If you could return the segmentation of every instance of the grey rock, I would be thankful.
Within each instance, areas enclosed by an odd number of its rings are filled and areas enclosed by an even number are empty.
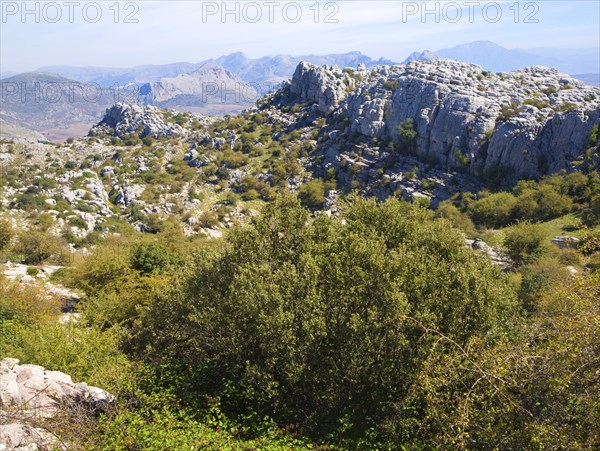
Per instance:
[[[66,446],[59,444],[57,437],[41,428],[32,426],[31,425],[15,421],[7,424],[0,424],[0,450],[13,451],[40,451],[48,449],[67,449]]]
[[[589,137],[594,126],[600,123],[600,90],[551,69],[534,67],[504,74],[492,74],[475,65],[445,60],[417,61],[404,65],[376,67],[372,76],[355,79],[342,72],[326,67],[316,67],[306,63],[299,64],[291,81],[283,90],[285,96],[298,102],[315,104],[322,113],[332,113],[335,120],[348,123],[348,130],[329,135],[330,145],[347,146],[348,132],[370,139],[399,141],[398,125],[412,118],[417,136],[414,149],[418,157],[443,168],[456,168],[478,176],[486,171],[501,173],[507,183],[521,178],[538,178],[545,174],[575,167],[589,145]],[[326,162],[332,163],[325,148]]]
[[[101,175],[102,177],[106,177],[114,175],[114,168],[111,166],[105,166],[101,171]]]
[[[52,418],[65,408],[76,405],[88,409],[98,409],[115,402],[115,397],[106,391],[96,387],[91,387],[84,383],[74,384],[70,376],[59,371],[51,371],[37,365],[20,365],[17,359],[5,358],[0,361],[0,417],[3,421],[0,425],[0,444],[5,445],[7,450],[27,450],[66,449],[66,445],[59,443],[57,438],[39,425],[39,418]],[[12,421],[4,421],[5,418]]]
[[[561,249],[576,249],[580,241],[578,238],[571,236],[556,236],[550,241]]]
[[[486,243],[479,239],[474,240],[465,240],[465,244],[469,247],[489,257],[491,261],[494,265],[499,266],[502,270],[506,270],[510,269],[514,265],[511,259],[498,249],[493,248]]]
[[[129,186],[125,186],[117,187],[118,192],[114,202],[118,205],[122,205],[126,207],[130,205],[137,200],[144,190],[144,186],[140,185],[133,185]]]
[[[312,102],[317,104],[321,112],[327,113],[338,107],[339,103],[347,95],[347,85],[344,84],[344,80],[353,85],[354,80],[350,78],[339,70],[329,69],[325,65],[322,69],[305,62],[301,62],[297,67],[289,86],[289,90],[292,95],[298,97],[301,102]]]
[[[155,138],[162,137],[166,137],[183,133],[183,129],[179,125],[171,123],[166,123],[163,116],[163,111],[154,106],[142,106],[130,104],[118,103],[107,109],[103,118],[97,125],[90,130],[90,136],[94,136],[106,132],[110,129],[114,130],[114,135],[123,138],[133,133],[139,133],[139,137],[151,136]]]

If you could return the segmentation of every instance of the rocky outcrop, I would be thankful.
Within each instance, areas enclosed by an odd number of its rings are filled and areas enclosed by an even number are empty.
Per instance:
[[[183,128],[174,123],[167,123],[164,119],[164,111],[157,107],[151,106],[142,106],[130,104],[118,103],[107,109],[103,118],[90,132],[91,136],[103,134],[110,132],[118,137],[123,138],[134,133],[138,133],[139,137],[151,136],[155,138],[172,136],[183,132]]]
[[[287,87],[292,96],[297,98],[300,103],[310,102],[318,104],[319,110],[325,113],[330,112],[339,106],[340,101],[345,97],[348,91],[349,87],[354,85],[354,80],[335,66],[330,68],[327,66],[320,68],[305,62],[301,62],[297,67],[295,71],[291,82]]]
[[[121,205],[127,207],[137,200],[144,190],[144,187],[141,185],[134,185],[130,186],[116,186],[112,189],[115,194],[115,205]]]
[[[299,65],[290,84],[284,88],[283,96],[299,103],[311,102],[324,114],[331,113],[330,123],[346,123],[345,132],[337,135],[337,146],[351,135],[356,134],[383,142],[393,142],[398,151],[410,151],[419,157],[442,168],[452,168],[476,175],[499,174],[507,181],[525,178],[536,178],[548,173],[571,168],[582,161],[594,126],[600,123],[600,89],[591,87],[552,69],[534,67],[504,74],[492,74],[475,65],[444,60],[418,61],[404,65],[376,67],[373,71],[343,72],[336,68],[318,67],[305,63]],[[412,149],[404,149],[398,127],[409,119],[413,120],[416,136]]]
[[[499,267],[504,271],[509,269],[513,267],[514,262],[505,254],[499,250],[491,247],[486,243],[479,239],[474,240],[465,240],[465,245],[480,253],[489,257],[492,263],[493,264]]]
[[[75,407],[93,411],[103,410],[115,401],[115,397],[106,391],[96,387],[89,386],[84,382],[74,383],[69,375],[58,371],[51,371],[36,365],[20,365],[17,359],[5,358],[0,361],[0,450],[23,450],[32,451],[46,449],[67,449],[66,445],[60,443],[54,435],[40,426],[44,419],[52,418],[64,409]]]

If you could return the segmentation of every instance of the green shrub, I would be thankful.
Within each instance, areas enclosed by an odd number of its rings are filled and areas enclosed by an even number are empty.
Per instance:
[[[28,267],[26,271],[27,275],[34,277],[36,277],[39,273],[39,269],[34,267]]]
[[[69,220],[69,225],[76,227],[80,229],[85,230],[87,229],[87,223],[83,219],[79,217],[76,217]]]
[[[511,227],[506,233],[504,244],[510,257],[517,265],[521,265],[535,262],[540,259],[546,250],[545,244],[546,236],[545,230],[539,225],[523,222]]]
[[[465,233],[470,237],[474,237],[476,233],[475,225],[468,215],[462,212],[449,200],[447,201],[441,202],[436,211],[435,215],[439,218],[443,218],[449,221],[452,225]]]
[[[416,151],[417,136],[417,132],[415,129],[414,119],[409,118],[399,124],[397,128],[399,149],[403,153],[411,154]]]
[[[249,189],[242,194],[242,200],[246,201],[250,201],[258,199],[261,195],[254,189]]]
[[[219,226],[220,224],[217,214],[213,211],[205,211],[201,213],[199,219],[199,223],[201,227],[206,228],[213,228]]]
[[[546,108],[550,107],[549,103],[538,98],[534,99],[527,99],[523,101],[523,104],[528,105],[534,106],[540,110]]]
[[[508,224],[511,220],[512,212],[517,202],[517,198],[510,193],[494,193],[481,198],[470,204],[469,208],[469,212],[473,220],[476,224],[480,224],[492,227],[499,227]]]
[[[553,260],[549,260],[527,265],[521,268],[522,276],[522,280],[519,292],[519,296],[522,301],[524,306],[529,312],[533,312],[536,308],[536,304],[544,291],[552,289],[557,283],[567,282],[568,278],[568,273],[562,264]]]
[[[520,107],[519,103],[515,101],[511,101],[509,104],[505,104],[501,106],[501,110],[497,119],[502,122],[505,122],[518,115],[520,111]]]
[[[397,89],[399,84],[398,80],[386,80],[383,85],[385,89],[390,91],[395,92]]]
[[[584,235],[578,244],[578,250],[585,255],[592,255],[600,252],[600,231],[592,231]]]
[[[49,370],[59,370],[67,373],[76,381],[83,381],[95,386],[100,386],[117,394],[122,383],[130,374],[127,358],[119,350],[119,333],[117,329],[107,332],[103,332],[97,329],[84,327],[71,322],[65,325],[58,324],[55,319],[54,323],[25,326],[13,326],[13,338],[10,343],[0,347],[0,354],[20,359],[22,363],[29,363],[43,366]]]
[[[298,197],[303,205],[309,208],[315,209],[320,208],[325,201],[325,185],[322,179],[315,179],[303,184],[300,188],[298,193]]]
[[[8,220],[2,219],[0,221],[0,254],[7,250],[15,234],[11,223]]]
[[[22,256],[22,261],[26,264],[30,264],[39,265],[51,257],[58,256],[61,250],[62,243],[58,238],[46,232],[35,230],[24,231],[18,234],[15,246],[15,251]]]
[[[456,160],[460,165],[465,166],[469,165],[470,162],[470,158],[466,155],[459,149],[458,148],[455,152],[454,156]]]
[[[578,105],[570,102],[567,102],[562,104],[554,109],[558,112],[569,112],[577,110],[579,108]]]
[[[143,243],[138,245],[134,248],[130,258],[130,264],[132,268],[143,273],[161,273],[180,263],[181,263],[181,258],[163,245],[159,243]]]
[[[173,286],[145,309],[130,344],[137,355],[170,372],[162,374],[162,383],[175,390],[186,404],[202,410],[207,398],[220,398],[224,413],[240,418],[271,417],[281,424],[296,424],[318,437],[364,437],[376,429],[385,436],[385,423],[394,422],[412,381],[439,337],[424,331],[437,330],[461,344],[475,333],[497,333],[515,313],[515,294],[508,281],[491,264],[463,246],[463,240],[443,221],[433,222],[429,212],[392,199],[378,206],[374,201],[359,200],[344,215],[345,222],[323,218],[310,225],[308,213],[294,199],[284,198],[266,206],[263,215],[249,226],[231,231],[230,246],[217,254],[203,253],[180,286]],[[396,427],[410,435],[410,423],[394,423]],[[417,424],[419,411],[404,412]]]

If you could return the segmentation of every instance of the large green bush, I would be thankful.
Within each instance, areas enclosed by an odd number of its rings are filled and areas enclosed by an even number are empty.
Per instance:
[[[339,437],[365,435],[373,428],[385,436],[382,426],[390,421],[400,428],[412,428],[402,419],[407,415],[417,421],[419,411],[405,411],[404,398],[422,363],[434,347],[437,337],[427,331],[437,330],[461,344],[475,334],[495,334],[508,325],[516,310],[515,292],[496,268],[464,246],[460,237],[443,221],[433,221],[429,212],[393,199],[379,205],[372,201],[358,200],[341,221],[322,218],[309,225],[309,216],[294,198],[284,198],[270,205],[251,226],[231,232],[231,248],[219,254],[202,254],[187,276],[144,309],[129,347],[139,356],[159,369],[165,384],[172,386],[189,405],[202,407],[208,399],[220,398],[225,413],[246,418],[269,416],[285,424],[294,424],[319,436],[337,431]]]
[[[508,224],[510,221],[513,209],[517,202],[517,198],[510,193],[502,192],[488,195],[479,199],[475,202],[471,204],[470,209],[471,215],[476,224],[480,224],[490,227],[497,227]]]
[[[322,179],[314,179],[302,185],[299,190],[298,196],[303,205],[310,208],[320,208],[325,201],[325,192],[326,186]]]

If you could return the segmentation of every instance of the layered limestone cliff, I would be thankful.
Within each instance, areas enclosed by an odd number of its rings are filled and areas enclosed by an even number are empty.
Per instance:
[[[357,134],[383,142],[394,142],[397,148],[402,141],[398,127],[411,119],[416,136],[413,151],[415,155],[442,168],[458,168],[475,175],[496,172],[509,179],[535,178],[580,164],[589,146],[593,128],[600,123],[600,90],[548,68],[534,67],[515,72],[494,74],[484,71],[480,66],[446,60],[438,60],[393,66],[381,66],[368,71],[362,66],[357,71],[332,67],[318,67],[305,63],[299,64],[291,81],[284,86],[282,97],[284,102],[317,104],[319,111],[345,126],[340,137]]]

